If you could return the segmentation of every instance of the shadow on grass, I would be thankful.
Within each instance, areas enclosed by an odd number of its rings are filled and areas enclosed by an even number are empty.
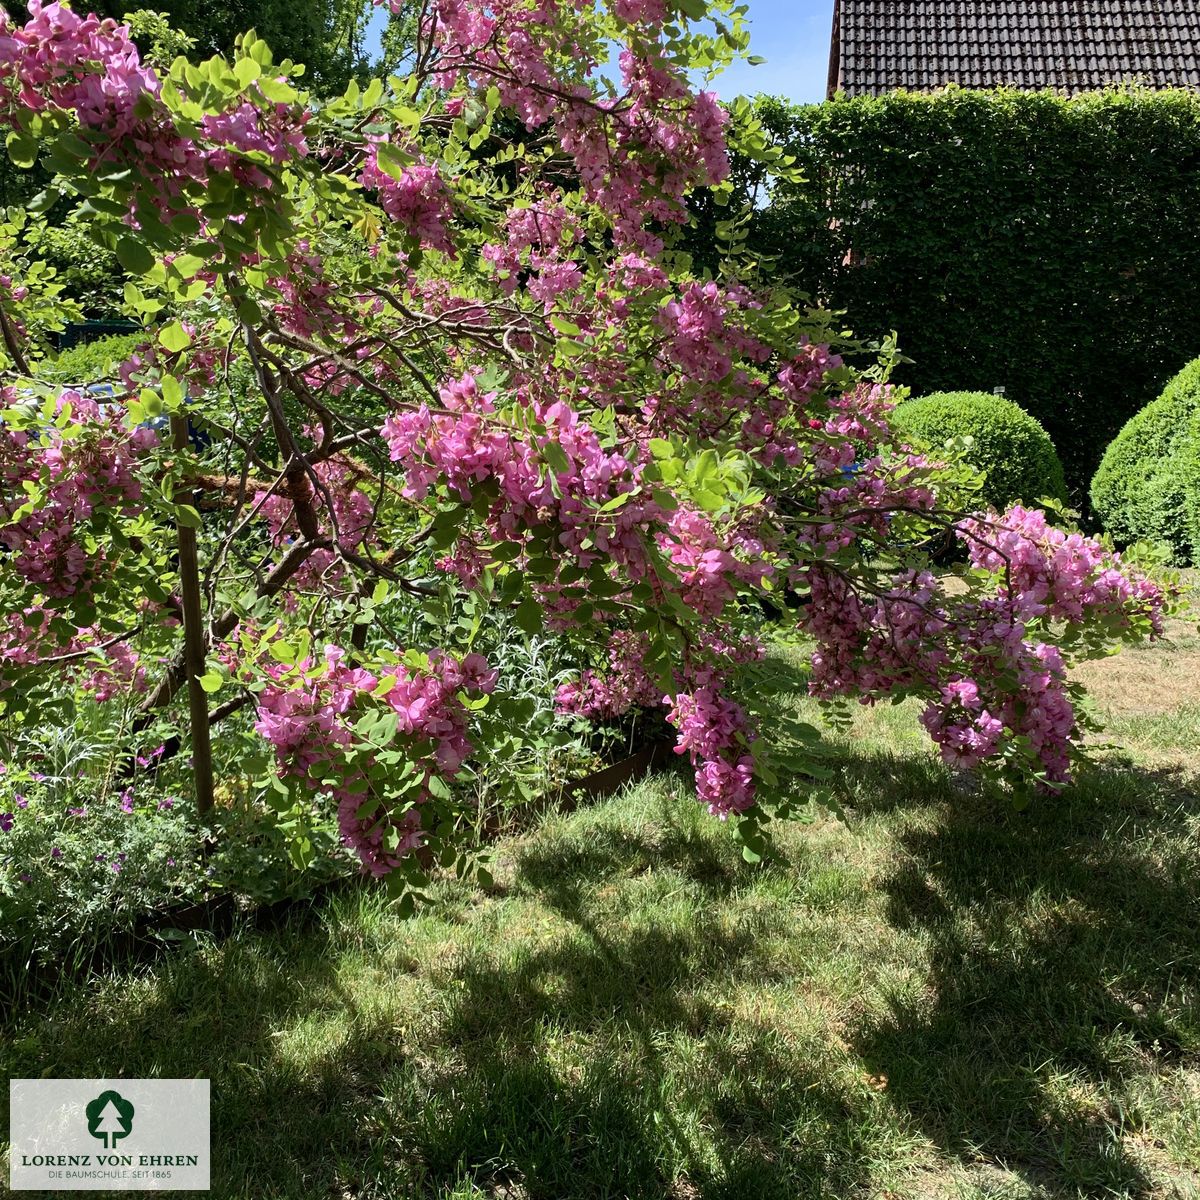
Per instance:
[[[213,1086],[214,1198],[521,1196],[526,1200],[791,1198],[867,1194],[896,1123],[919,1130],[953,1160],[1002,1164],[1048,1194],[1144,1196],[1152,1182],[1121,1150],[1121,1114],[1105,1106],[1149,1062],[1195,1061],[1200,1045],[1195,999],[1200,979],[1195,849],[1181,832],[1198,810],[1195,795],[1135,771],[1104,769],[1071,794],[1013,815],[987,797],[960,795],[936,765],[881,757],[846,762],[847,776],[860,780],[852,813],[886,824],[893,853],[881,941],[919,931],[930,946],[927,986],[868,1012],[850,1039],[865,1068],[889,1081],[879,1097],[843,1086],[821,1053],[733,1010],[728,998],[774,981],[760,949],[754,906],[738,907],[747,876],[728,849],[687,821],[582,820],[530,840],[517,857],[513,881],[468,921],[431,913],[409,926],[383,918],[367,892],[331,899],[319,923],[297,919],[267,933],[247,930],[69,993],[38,1015],[10,1013],[13,1033],[0,1047],[7,1074],[209,1076]],[[800,914],[782,905],[762,919],[789,922]]]
[[[870,1175],[858,1134],[867,1123],[854,1098],[831,1086],[811,1057],[787,1053],[776,1037],[732,1015],[726,1000],[739,985],[762,979],[757,933],[750,924],[723,925],[716,917],[746,878],[730,856],[686,824],[655,824],[645,832],[600,825],[577,837],[532,844],[520,856],[514,888],[555,913],[562,933],[511,959],[484,945],[453,969],[457,999],[446,1012],[440,1036],[455,1049],[472,1102],[459,1109],[454,1127],[428,1127],[416,1137],[443,1179],[470,1162],[475,1183],[493,1190],[518,1181],[531,1200],[583,1197],[702,1197],[722,1200],[854,1194]],[[663,873],[673,881],[660,906],[635,900],[606,909],[604,899],[618,881],[643,880],[650,888]],[[691,920],[671,907],[671,894],[682,886],[700,903]]]
[[[856,1100],[826,1086],[818,1063],[788,1055],[766,1031],[740,1029],[714,996],[757,973],[753,929],[685,921],[671,907],[635,906],[624,921],[596,918],[595,902],[610,882],[668,868],[694,901],[719,910],[734,890],[739,873],[685,824],[642,836],[601,825],[586,836],[531,843],[518,862],[513,901],[557,920],[561,938],[535,938],[526,954],[505,955],[502,936],[484,931],[451,949],[425,976],[394,945],[409,926],[389,926],[386,973],[394,987],[425,988],[398,1016],[369,999],[361,978],[362,928],[335,913],[324,926],[285,923],[268,936],[248,929],[92,989],[69,993],[0,1049],[0,1061],[10,1075],[209,1077],[213,1096],[214,1197],[279,1197],[519,1196],[532,1200],[687,1197],[720,1200],[852,1194],[865,1183]],[[295,1029],[310,1019],[315,1029],[302,1053],[295,1050]],[[821,1137],[787,1142],[779,1130],[818,1129]],[[690,1045],[690,1071],[672,1055],[679,1043]]]
[[[1142,1168],[1124,1153],[1122,1088],[1136,1073],[1185,1059],[1200,1064],[1200,889],[1195,832],[1200,800],[1180,776],[1110,766],[1097,769],[1062,797],[1040,799],[1023,815],[1005,811],[991,797],[961,796],[941,806],[939,821],[899,833],[902,862],[886,882],[892,924],[926,932],[932,947],[926,1001],[895,999],[886,1015],[865,1021],[855,1047],[872,1069],[888,1077],[888,1094],[945,1152],[966,1162],[999,1163],[1052,1194],[1144,1196],[1154,1191]]]
[[[322,1195],[322,1187],[305,1192],[306,1167],[341,1148],[341,1137],[354,1135],[354,1126],[328,1116],[346,1086],[326,1072],[291,1066],[277,1057],[275,1038],[289,1016],[338,992],[334,959],[308,905],[292,919],[279,922],[267,935],[246,925],[218,943],[206,939],[142,961],[128,962],[85,986],[68,980],[55,998],[40,1005],[38,1019],[10,1011],[0,1053],[0,1068],[11,1077],[198,1077],[212,1079],[213,1196]]]
[[[670,868],[713,899],[729,895],[742,875],[740,859],[693,826],[673,822],[657,824],[652,832],[599,824],[577,839],[532,843],[522,850],[519,862],[519,883],[533,890],[556,910],[569,915],[581,912],[586,894],[609,880]]]

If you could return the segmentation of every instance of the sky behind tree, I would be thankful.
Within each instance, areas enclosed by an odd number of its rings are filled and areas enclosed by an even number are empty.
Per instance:
[[[751,53],[768,61],[756,68],[740,63],[717,80],[716,90],[722,99],[729,100],[740,94],[764,93],[784,96],[799,103],[824,100],[827,76],[833,0],[748,0],[752,35]],[[370,54],[379,55],[379,39],[386,21],[386,10],[381,10],[370,23],[365,45]]]
[[[752,38],[751,53],[768,60],[755,68],[740,63],[718,79],[716,89],[721,98],[728,100],[739,94],[765,93],[784,96],[797,102],[812,102],[824,99],[827,79],[833,0],[748,0]]]

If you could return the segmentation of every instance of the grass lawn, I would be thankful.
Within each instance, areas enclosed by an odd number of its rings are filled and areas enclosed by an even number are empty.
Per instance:
[[[1181,627],[1174,646],[1130,652],[1091,670],[1114,740],[1124,743],[1072,791],[1018,814],[956,780],[935,762],[907,708],[862,714],[841,744],[844,815],[783,831],[784,864],[745,866],[719,824],[699,811],[683,779],[669,774],[501,844],[493,890],[442,884],[435,904],[410,922],[398,921],[373,889],[346,889],[292,915],[281,929],[246,930],[75,986],[31,1010],[6,1013],[0,1059],[8,1076],[204,1076],[213,1079],[214,1198],[359,1200],[406,1197],[611,1198],[976,1197],[1200,1197],[1200,641]]]

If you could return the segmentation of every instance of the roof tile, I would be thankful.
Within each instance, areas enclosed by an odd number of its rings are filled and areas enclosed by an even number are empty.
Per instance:
[[[1095,89],[1114,82],[1137,79],[1152,87],[1194,86],[1200,75],[1200,0],[839,0],[838,32],[840,83],[846,94],[877,94],[895,87],[922,89],[930,80],[974,87],[1004,84],[1024,89],[1050,87],[1072,92]]]

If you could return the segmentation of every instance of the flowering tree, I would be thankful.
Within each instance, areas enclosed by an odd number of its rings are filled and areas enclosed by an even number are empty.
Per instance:
[[[148,327],[146,345],[121,369],[127,395],[112,403],[36,382],[44,332],[66,316],[49,272],[24,254],[20,217],[3,231],[8,274],[0,278],[5,410],[0,438],[0,693],[10,737],[52,697],[137,698],[127,737],[134,772],[153,728],[185,724],[201,808],[211,803],[210,725],[241,719],[271,748],[262,786],[285,813],[336,804],[341,833],[374,875],[417,880],[435,850],[451,861],[476,772],[502,779],[524,720],[489,656],[501,632],[554,632],[579,669],[556,696],[561,712],[601,718],[663,705],[704,805],[732,824],[754,858],[764,822],[793,811],[823,775],[814,730],[760,735],[752,679],[765,612],[816,641],[811,688],[819,697],[922,698],[924,724],[948,760],[1052,787],[1068,780],[1082,728],[1068,662],[1159,630],[1167,597],[1094,541],[1053,528],[1039,511],[962,512],[963,478],[895,442],[885,365],[861,373],[842,361],[824,316],[762,286],[737,250],[737,213],[721,227],[730,261],[720,280],[697,275],[679,246],[689,189],[723,189],[729,146],[785,170],[747,114],[689,86],[689,71],[718,67],[746,48],[741,8],[714,0],[424,0],[411,73],[317,104],[301,90],[301,70],[248,33],[234,58],[148,70],[121,26],[33,0],[25,26],[0,21],[0,79],[11,159],[55,173],[33,213],[72,203],[127,270],[126,308]],[[925,548],[951,536],[970,558],[951,586],[928,569]]]

